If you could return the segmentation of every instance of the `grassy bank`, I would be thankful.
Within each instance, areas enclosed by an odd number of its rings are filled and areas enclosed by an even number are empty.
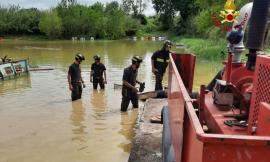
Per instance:
[[[47,36],[41,35],[7,35],[9,36],[4,36],[4,39],[9,40],[19,40],[34,41],[47,41],[51,40],[46,37]]]
[[[227,41],[224,39],[214,40],[198,38],[175,38],[174,40],[179,43],[181,43],[185,45],[188,52],[191,52],[195,54],[199,57],[200,57],[213,60],[220,59],[225,59],[223,58],[227,57]],[[265,45],[264,50],[266,53],[270,54],[270,47],[269,45]],[[248,52],[247,48],[242,54],[242,60],[246,60],[248,58],[244,55],[248,53]],[[221,53],[222,50],[225,54],[226,55],[222,54]]]
[[[43,35],[6,35],[8,36],[3,36],[3,39],[6,40],[17,40],[34,41],[68,41],[66,40],[71,41],[72,39],[71,37],[70,39],[64,38],[48,38],[47,36]],[[112,39],[107,39],[103,38],[105,39],[95,39],[98,40],[103,40],[105,41],[110,40]],[[125,37],[123,38],[117,40],[127,39]],[[88,40],[90,40],[90,37],[85,38]],[[80,37],[77,37],[78,41],[80,40]]]
[[[227,50],[226,45],[227,47],[227,45],[226,41],[222,39],[218,40],[214,40],[199,38],[188,38],[174,37],[176,38],[172,38],[172,40],[178,43],[184,44],[186,46],[186,50],[195,54],[199,57],[213,60],[220,59],[224,57],[225,56],[221,54],[222,50],[225,54]]]

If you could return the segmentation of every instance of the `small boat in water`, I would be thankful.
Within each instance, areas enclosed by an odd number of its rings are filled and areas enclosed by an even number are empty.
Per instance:
[[[12,79],[13,78],[27,74],[28,74],[29,70],[28,60],[24,59],[16,61],[10,60],[12,59],[7,59],[7,57],[4,57],[0,62],[0,80]]]

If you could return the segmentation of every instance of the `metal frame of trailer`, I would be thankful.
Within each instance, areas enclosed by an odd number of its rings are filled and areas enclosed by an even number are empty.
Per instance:
[[[164,119],[164,126],[166,131],[162,134],[168,137],[163,137],[163,148],[168,148],[163,150],[163,161],[190,162],[269,162],[270,158],[270,136],[265,135],[269,132],[270,124],[270,116],[269,112],[270,108],[269,104],[262,102],[257,106],[263,107],[261,112],[257,113],[258,121],[258,134],[250,134],[248,128],[244,129],[239,129],[236,127],[228,127],[221,121],[225,121],[224,112],[217,109],[213,106],[207,106],[207,104],[212,103],[212,94],[198,95],[205,98],[199,98],[199,109],[194,107],[195,101],[191,98],[189,94],[192,90],[195,63],[196,59],[194,55],[190,54],[173,54],[170,56],[169,73],[168,102],[168,106]],[[270,57],[263,56],[259,57],[255,73],[259,73],[259,66],[263,66],[266,71],[270,72]],[[210,133],[206,133],[203,129],[203,123],[201,123],[203,117],[208,117],[207,121],[211,121],[211,123],[216,130]],[[255,85],[260,79],[259,75],[255,80]],[[263,81],[269,85],[270,80]],[[257,99],[253,96],[252,102]],[[268,97],[270,94],[266,94]]]

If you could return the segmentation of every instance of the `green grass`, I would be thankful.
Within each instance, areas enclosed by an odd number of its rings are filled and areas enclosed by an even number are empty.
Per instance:
[[[266,52],[270,54],[270,47],[266,47],[265,52]]]
[[[186,51],[194,53],[197,56],[201,58],[210,59],[209,61],[213,60],[222,59],[223,59],[221,52],[222,50],[225,54],[225,59],[227,56],[227,41],[224,39],[215,40],[200,38],[191,38],[187,36],[184,36],[180,37],[173,37],[171,38],[174,42],[184,44],[186,47]],[[243,61],[247,60],[246,56],[244,55],[248,53],[248,52],[247,48],[242,54],[242,59]],[[270,46],[268,45],[266,45],[264,50],[266,53],[270,53]]]
[[[169,37],[170,33],[168,32],[160,31],[146,32],[142,30],[139,30],[136,35],[137,37],[146,36],[162,36]]]
[[[4,36],[4,39],[19,40],[25,40],[36,41],[34,40],[38,41],[47,40],[45,41],[49,40],[46,36],[42,35],[7,35],[9,36]]]
[[[197,56],[201,58],[209,59],[213,60],[222,59],[223,55],[222,57],[221,51],[223,51],[225,54],[227,51],[227,45],[226,41],[221,39],[219,40],[214,40],[199,38],[183,38],[177,37],[172,39],[174,40],[172,41],[183,44],[186,46],[186,50],[193,53]]]

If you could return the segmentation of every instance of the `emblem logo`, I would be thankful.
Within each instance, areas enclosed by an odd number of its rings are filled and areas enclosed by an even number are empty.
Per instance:
[[[224,19],[220,22],[222,23],[229,22],[229,23],[233,22],[237,22],[236,17],[240,16],[240,15],[239,11],[236,11],[236,5],[234,4],[234,0],[227,0],[227,1],[224,6],[224,10],[222,11],[220,11],[220,15],[219,16]]]
[[[218,28],[223,30],[228,31],[232,30],[232,24],[230,23],[237,23],[239,22],[235,19],[239,16],[240,16],[240,12],[238,11],[236,11],[236,5],[234,4],[234,0],[227,0],[224,6],[224,10],[220,11],[218,16],[216,15],[218,14],[214,13],[212,14],[212,18],[214,22],[214,23]],[[223,20],[218,20],[221,19]],[[219,16],[219,19],[218,17]]]

